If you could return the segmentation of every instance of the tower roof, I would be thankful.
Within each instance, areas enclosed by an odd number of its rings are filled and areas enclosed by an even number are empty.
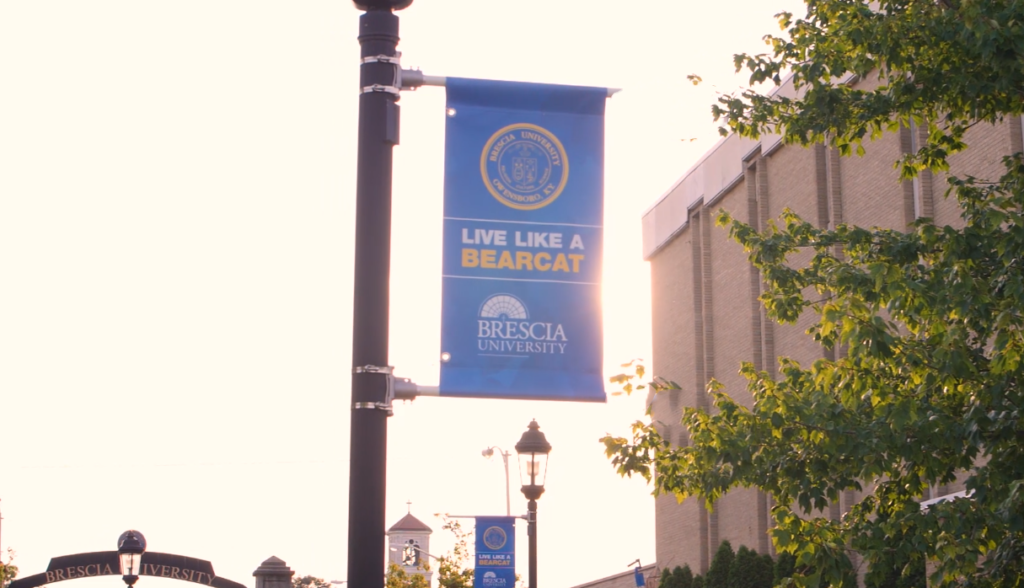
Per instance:
[[[432,529],[410,513],[409,513],[392,526],[387,532],[398,531],[424,531],[432,534]]]

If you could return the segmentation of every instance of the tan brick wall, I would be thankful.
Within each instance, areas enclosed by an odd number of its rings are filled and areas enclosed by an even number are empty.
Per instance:
[[[899,133],[887,133],[878,139],[864,144],[864,156],[851,155],[840,159],[840,178],[843,194],[843,222],[854,225],[902,230],[906,227],[904,213],[904,195],[898,172],[893,166],[895,161],[901,157],[901,145]]]
[[[741,246],[729,237],[727,228],[714,227],[710,235],[712,261],[711,265],[714,323],[715,377],[732,397],[748,407],[752,406],[752,398],[747,390],[747,382],[738,372],[742,362],[751,361],[755,353],[751,335],[753,319],[752,293],[750,286],[750,265]],[[741,490],[730,493],[717,502],[712,516],[708,550],[712,556],[720,541],[727,539],[735,545],[746,545],[756,550],[761,543],[758,534],[766,531],[765,526],[749,515],[751,505],[761,498],[756,490]],[[748,203],[748,186],[746,178],[714,204],[713,210],[726,209],[737,219],[746,222],[751,221]],[[753,178],[761,180],[761,188],[765,179],[755,171]],[[759,159],[756,168],[765,164]]]
[[[652,323],[653,350],[652,365],[653,373],[684,386],[685,390],[659,394],[657,400],[658,413],[662,421],[678,426],[682,405],[693,406],[695,402],[692,387],[688,386],[695,368],[693,293],[692,281],[691,232],[688,226],[657,256],[651,262],[652,298],[652,315],[660,318]],[[669,413],[664,412],[664,408],[669,408]]]
[[[1020,126],[1020,118],[1015,118],[995,125],[979,124],[968,131],[965,139],[969,147],[966,151],[952,156],[950,160],[950,172],[936,174],[933,185],[935,213],[934,218],[936,223],[941,225],[962,226],[954,194],[946,195],[949,175],[965,176],[970,175],[985,180],[996,180],[1006,171],[1002,164],[1002,157],[1011,153],[1015,150],[1013,142],[1019,140]]]
[[[727,228],[710,226],[711,262],[714,326],[715,377],[733,397],[749,406],[752,400],[746,390],[746,381],[738,373],[741,361],[750,361],[754,353],[751,341],[750,266],[743,248],[729,237]],[[723,208],[731,212],[738,220],[747,221],[747,195],[745,182],[741,182],[715,203],[709,216],[713,217],[716,211]]]
[[[807,221],[817,225],[821,217],[827,218],[827,210],[821,212],[819,188],[824,190],[825,186],[819,186],[819,165],[825,165],[825,161],[818,159],[825,154],[816,154],[813,149],[792,146],[780,149],[770,156],[768,165],[769,183],[768,196],[770,204],[771,217],[776,218],[788,207]],[[795,325],[774,325],[774,352],[776,357],[789,357],[806,365],[823,356],[821,348],[805,333],[815,320],[813,313],[804,313]],[[803,265],[812,257],[812,251],[794,255],[794,265]],[[777,359],[771,367],[777,369]]]
[[[923,177],[916,187],[902,182],[893,164],[908,147],[913,128],[865,143],[865,156],[839,157],[835,149],[784,146],[763,157],[756,152],[743,164],[746,172],[731,189],[706,208],[700,201],[690,210],[689,220],[674,239],[651,258],[652,274],[654,374],[679,382],[683,390],[658,396],[654,401],[654,416],[673,443],[687,443],[679,419],[682,406],[707,406],[703,388],[709,376],[718,379],[735,399],[749,406],[752,400],[738,371],[741,361],[752,361],[771,371],[780,356],[792,357],[806,367],[826,353],[805,332],[816,317],[806,312],[795,325],[779,326],[763,319],[763,310],[754,303],[761,284],[740,246],[728,238],[728,230],[714,226],[715,213],[724,207],[737,219],[762,225],[788,207],[816,226],[841,222],[905,230],[908,215],[932,213],[938,223],[959,224],[955,201],[943,198],[945,174]],[[767,499],[755,490],[739,489],[720,499],[710,517],[695,498],[680,504],[670,495],[655,499],[658,567],[665,569],[688,563],[695,573],[703,573],[721,540],[767,552]],[[980,178],[995,179],[1002,173],[1001,157],[1024,140],[1019,118],[995,125],[979,125],[968,133],[969,151],[952,159],[954,174],[970,171]],[[863,494],[850,491],[825,513],[840,517]],[[941,494],[962,490],[962,479],[937,491]],[[797,257],[796,264],[810,258],[809,253]]]
[[[817,224],[818,214],[817,173],[816,162],[813,150],[796,146],[785,146],[768,156],[769,214],[770,218],[777,218],[787,207],[807,221]]]
[[[695,368],[694,321],[694,302],[692,244],[693,234],[690,227],[686,227],[652,262],[652,314],[663,318],[652,325],[653,345],[652,366],[657,375],[681,384],[682,390],[657,394],[654,401],[654,412],[658,421],[664,424],[658,429],[676,444],[684,443],[683,428],[680,423],[682,407],[696,405],[696,396],[692,383]],[[691,499],[681,506],[674,496],[660,496],[655,499],[655,525],[657,560],[660,566],[689,564],[695,569],[699,568],[700,554],[699,545],[691,539],[700,535],[699,521],[701,516],[697,502]]]
[[[754,489],[740,488],[732,491],[715,504],[718,510],[719,540],[729,540],[735,550],[741,545],[757,550],[761,544],[760,531],[766,531],[766,527],[759,519],[757,512],[758,501],[764,499],[760,492]],[[712,557],[717,546],[715,544],[712,548]]]

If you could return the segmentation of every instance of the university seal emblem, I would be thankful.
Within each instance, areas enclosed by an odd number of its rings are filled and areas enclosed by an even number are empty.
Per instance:
[[[484,543],[487,548],[496,551],[500,549],[505,545],[507,538],[505,531],[501,528],[497,526],[492,526],[485,530],[482,537]]]
[[[481,154],[481,172],[483,181],[492,195],[501,203],[512,208],[522,210],[533,210],[546,206],[555,200],[562,192],[568,179],[569,167],[566,151],[556,136],[540,126],[524,123],[517,123],[503,128],[493,134],[487,142]]]

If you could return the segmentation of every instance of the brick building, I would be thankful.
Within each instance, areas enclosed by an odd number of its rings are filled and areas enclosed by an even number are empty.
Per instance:
[[[582,584],[577,585],[571,588],[638,588],[635,571],[630,569],[629,571],[624,572]],[[644,579],[644,584],[645,588],[656,588],[659,578],[659,572],[656,564],[649,564],[640,568],[640,573]]]
[[[433,557],[430,553],[430,537],[433,531],[430,527],[411,514],[411,502],[409,512],[401,519],[389,528],[387,532],[388,542],[388,563],[396,564],[410,576],[418,574],[424,576],[429,587],[432,579],[433,573],[430,569],[428,558]]]
[[[709,407],[704,386],[714,376],[737,401],[751,403],[745,380],[737,373],[741,362],[750,360],[758,369],[777,370],[777,356],[792,357],[806,366],[827,353],[804,333],[815,317],[807,315],[795,325],[780,326],[768,320],[758,300],[762,281],[740,246],[729,238],[727,230],[713,225],[717,210],[725,208],[737,219],[761,228],[787,208],[823,228],[840,223],[901,229],[918,217],[932,217],[938,225],[960,223],[955,199],[945,199],[946,179],[926,172],[914,181],[900,181],[893,163],[904,153],[916,149],[918,128],[905,128],[865,144],[865,156],[840,157],[836,150],[819,145],[809,148],[782,144],[779,136],[764,136],[759,142],[732,136],[721,140],[643,215],[644,257],[652,263],[653,373],[681,384],[682,389],[652,397],[654,421],[663,423],[662,434],[675,443],[685,444],[685,429],[679,424],[682,406]],[[721,499],[710,514],[696,498],[678,504],[673,495],[656,498],[656,546],[659,570],[687,564],[697,573],[704,573],[721,540],[770,554],[768,497],[754,489],[737,489]],[[1001,156],[1022,150],[1022,121],[1016,119],[996,125],[978,125],[967,134],[968,149],[950,159],[952,173],[995,179],[1004,173]],[[848,491],[827,513],[838,518],[859,497]],[[962,490],[962,483],[931,489],[929,499]],[[842,82],[869,89],[871,81],[848,79]],[[793,87],[784,85],[778,92],[793,96]]]

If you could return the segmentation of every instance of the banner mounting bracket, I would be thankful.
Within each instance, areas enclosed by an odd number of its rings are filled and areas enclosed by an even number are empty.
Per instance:
[[[393,56],[389,55],[383,55],[370,56],[362,58],[361,63],[382,63],[396,65],[400,65],[400,61],[401,53],[399,52],[398,54]]]
[[[409,378],[396,378],[392,377],[393,381],[394,398],[401,400],[406,400],[411,401],[420,396],[439,396],[439,387],[435,386],[422,386],[418,385]]]
[[[399,79],[398,87],[402,90],[415,90],[422,86],[429,86],[446,87],[447,83],[447,77],[443,76],[427,75],[417,69],[398,69]],[[607,88],[607,97],[611,97],[622,90],[621,88]]]
[[[352,370],[354,374],[367,374],[382,375],[386,376],[386,380],[385,397],[384,402],[358,402],[353,404],[353,409],[365,409],[382,410],[386,412],[388,416],[393,416],[393,410],[392,405],[395,394],[394,378],[393,374],[394,366],[362,365],[364,366],[355,366]]]

